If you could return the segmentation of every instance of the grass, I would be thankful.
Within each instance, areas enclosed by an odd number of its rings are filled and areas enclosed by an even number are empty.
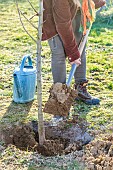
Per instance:
[[[89,90],[91,94],[101,99],[101,102],[99,106],[88,106],[81,102],[76,103],[72,109],[72,114],[79,114],[89,122],[89,128],[96,130],[102,130],[102,133],[106,132],[110,132],[110,126],[112,126],[113,118],[113,93],[112,95],[113,87],[113,27],[112,29],[113,21],[113,7],[108,10],[103,12],[93,25],[89,38],[87,46],[87,77],[89,80]],[[13,74],[15,67],[19,66],[23,55],[31,52],[34,66],[36,66],[36,45],[32,39],[25,33],[20,23],[17,11],[15,4],[12,0],[0,0],[0,17],[1,15],[0,24],[1,25],[0,30],[1,35],[0,38],[0,67],[0,108],[1,128],[8,126],[12,124],[17,124],[17,122],[28,122],[32,120],[37,120],[37,112],[38,114],[36,95],[35,96],[35,100],[29,104],[17,104],[12,101],[13,90]],[[39,170],[48,169],[57,169],[57,162],[55,163],[56,160],[51,160],[53,161],[53,165],[44,160],[44,162],[38,167],[36,160],[32,159],[34,153],[31,153],[22,151],[9,147],[5,149],[5,153],[1,155],[1,165],[3,165],[5,169],[15,169],[15,166],[17,170],[22,169],[34,170],[38,168]],[[43,105],[47,101],[48,97],[48,91],[52,83],[52,79],[50,63],[50,50],[48,46],[47,42],[43,42],[42,55],[42,67],[43,89]],[[31,17],[34,13],[26,0],[20,0],[19,5],[20,9],[24,12],[26,16]],[[23,17],[23,21],[27,29],[36,40],[37,35],[37,31],[28,24]],[[69,162],[69,165],[66,166],[67,170],[75,169],[79,170],[79,165],[75,162]],[[45,119],[49,120],[52,115],[44,114]],[[33,5],[37,8],[37,1],[32,0]],[[37,26],[37,18],[33,18],[33,23]],[[68,73],[70,69],[67,61],[67,67]],[[59,167],[63,170],[63,164]]]

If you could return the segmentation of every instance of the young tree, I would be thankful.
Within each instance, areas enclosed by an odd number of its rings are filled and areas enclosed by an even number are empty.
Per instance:
[[[45,135],[44,124],[43,120],[42,105],[42,88],[41,73],[41,45],[42,33],[43,17],[43,0],[39,0],[39,18],[38,29],[37,48],[37,91],[38,107],[38,121],[39,119],[38,126],[39,140],[39,144],[42,145],[43,145],[43,144],[45,140]]]
[[[31,0],[27,0],[34,11],[35,13],[35,15],[33,15],[29,20],[19,8],[18,3],[18,1],[16,0],[16,4],[20,20],[21,23],[23,27],[26,32],[32,39],[37,45],[36,55],[37,59],[37,94],[38,110],[38,126],[39,140],[39,144],[42,145],[43,145],[43,144],[45,140],[45,133],[43,117],[42,108],[42,79],[41,68],[42,70],[41,65],[41,51],[42,47],[41,45],[42,33],[43,17],[43,0],[38,0],[39,8],[39,12],[37,12],[30,1]],[[21,14],[37,31],[38,31],[37,34],[37,40],[34,39],[34,37],[32,37],[26,29],[21,18]],[[35,16],[38,16],[38,26],[36,27],[31,21],[31,19]]]

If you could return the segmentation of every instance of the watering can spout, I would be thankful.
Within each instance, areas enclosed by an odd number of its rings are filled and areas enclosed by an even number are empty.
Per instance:
[[[20,84],[18,79],[17,74],[14,73],[13,75],[14,79],[15,86],[18,94],[18,97],[21,98],[22,96],[22,94]]]

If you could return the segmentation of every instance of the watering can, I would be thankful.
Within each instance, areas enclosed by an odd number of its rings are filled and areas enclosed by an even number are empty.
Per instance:
[[[20,67],[15,68],[13,75],[14,82],[13,83],[13,101],[17,103],[24,103],[32,101],[34,98],[36,87],[36,70],[32,65],[32,61],[30,55],[26,55],[24,56],[23,57],[23,58],[21,62]],[[27,59],[28,61],[28,65],[25,65],[26,61]]]

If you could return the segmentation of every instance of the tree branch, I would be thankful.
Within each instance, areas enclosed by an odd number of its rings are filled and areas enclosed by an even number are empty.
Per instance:
[[[17,0],[16,0],[17,12],[18,10],[19,18],[23,28],[25,31],[36,44],[37,44],[37,42],[29,33],[26,29],[22,21],[20,11],[19,9]]]
[[[28,0],[27,0],[31,6],[33,10],[34,10],[37,15],[38,17],[39,15],[39,14],[35,8],[33,7],[32,3]]]
[[[39,29],[34,25],[34,24],[29,21],[29,19],[26,19],[28,18],[24,15],[20,9],[18,9],[19,11],[28,22],[37,30]]]
[[[37,14],[35,14],[28,19],[30,20],[36,16],[39,16],[39,14],[35,13]]]
[[[39,16],[39,14],[35,8],[33,7],[32,3],[28,0],[27,0],[31,6],[33,10],[34,10],[36,14],[35,14],[31,17],[30,17],[29,21],[30,20],[36,16]]]

